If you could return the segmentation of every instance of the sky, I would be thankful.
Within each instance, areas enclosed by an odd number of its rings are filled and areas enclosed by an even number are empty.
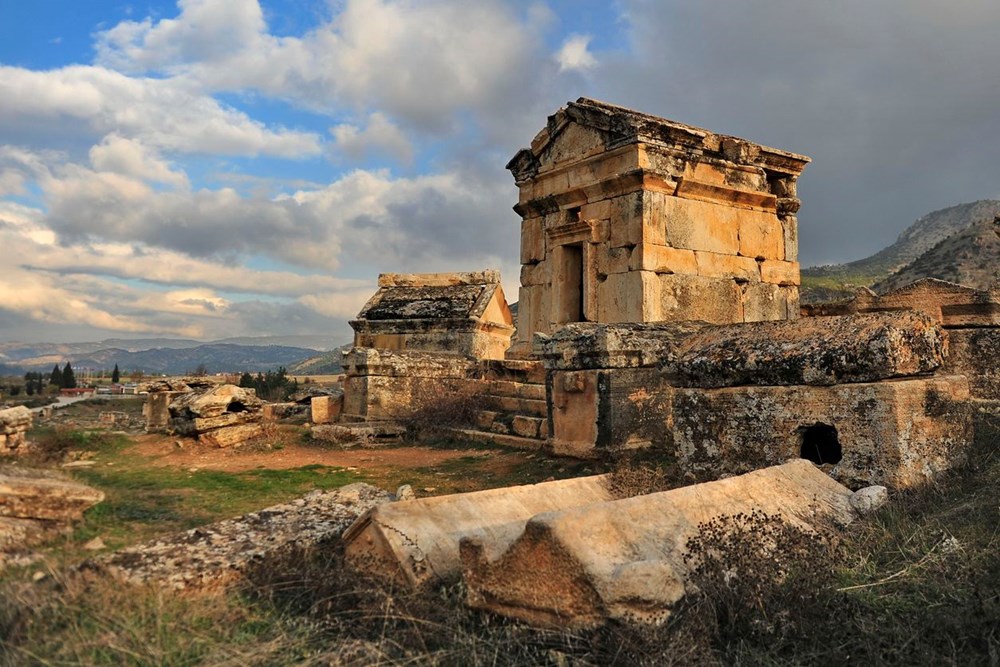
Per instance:
[[[1000,4],[993,0],[843,0],[813,4],[792,0],[575,0],[189,0],[130,3],[123,0],[0,0],[0,340],[61,342],[163,336],[209,340],[232,336],[324,334],[336,345],[350,340],[349,321],[373,292],[378,273],[500,269],[509,301],[517,300],[519,217],[511,210],[517,191],[504,165],[569,99],[592,97],[813,157],[800,182],[800,258],[804,266],[859,259],[884,247],[921,214],[956,204],[1000,195]]]

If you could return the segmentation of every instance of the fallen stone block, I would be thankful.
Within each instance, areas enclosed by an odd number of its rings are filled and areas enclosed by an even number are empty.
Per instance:
[[[844,383],[869,382],[931,373],[943,364],[946,353],[946,342],[940,327],[922,313],[907,311],[896,313],[884,313],[806,318],[788,321],[761,322],[709,327],[687,338],[675,359],[664,364],[663,369],[671,383],[677,386],[714,388],[747,385],[830,385]]]
[[[296,548],[322,547],[340,536],[363,512],[380,503],[388,502],[391,498],[386,491],[358,482],[330,492],[316,491],[300,499],[156,540],[87,561],[79,567],[83,570],[134,584],[155,583],[171,589],[192,590],[226,586],[244,577],[250,568],[276,562]]]
[[[370,422],[314,425],[310,431],[312,439],[331,442],[347,446],[354,445],[373,446],[381,444],[387,444],[401,440],[406,431],[406,427],[397,422],[385,421],[374,421]]]
[[[346,559],[356,568],[415,587],[457,579],[460,573],[459,542],[463,537],[476,536],[487,553],[499,555],[522,533],[525,523],[535,515],[612,499],[606,483],[606,476],[586,477],[427,498],[377,506],[359,519],[344,535]]]
[[[759,511],[809,531],[830,523],[845,524],[854,519],[849,500],[852,493],[809,462],[800,460],[739,476],[658,493],[539,514],[526,523],[522,534],[504,551],[498,551],[490,541],[474,534],[461,539],[460,552],[469,605],[538,625],[566,628],[594,627],[611,618],[653,623],[663,620],[683,596],[688,575],[684,558],[688,540],[696,535],[701,524],[721,517]]]
[[[36,477],[29,472],[13,474],[9,472],[0,475],[0,516],[6,517],[64,522],[76,521],[82,518],[83,512],[104,499],[104,493],[91,487],[68,479],[50,476]]]

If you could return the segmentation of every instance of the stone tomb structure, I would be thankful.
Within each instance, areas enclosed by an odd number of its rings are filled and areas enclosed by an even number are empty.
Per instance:
[[[796,180],[810,159],[806,157],[581,97],[549,118],[547,126],[507,164],[520,190],[515,211],[522,216],[518,351],[527,355],[534,333],[550,333],[562,324],[577,322],[613,323],[698,320],[721,323],[790,319],[798,316],[797,209]]]
[[[975,414],[1000,403],[1000,295],[927,280],[886,295],[861,294],[850,303],[799,310],[798,291],[796,182],[809,158],[592,100],[581,98],[550,117],[546,127],[508,165],[518,185],[522,267],[517,332],[502,359],[492,323],[485,345],[478,317],[509,312],[498,288],[488,309],[481,295],[461,297],[479,310],[430,307],[436,293],[446,302],[481,275],[498,284],[496,273],[389,277],[355,323],[355,347],[345,355],[347,373],[342,421],[367,423],[396,418],[443,386],[483,395],[483,410],[460,435],[578,457],[598,456],[624,448],[655,447],[701,479],[743,473],[798,457],[810,460],[853,489],[872,484],[900,487],[914,486],[962,460],[973,437]]]

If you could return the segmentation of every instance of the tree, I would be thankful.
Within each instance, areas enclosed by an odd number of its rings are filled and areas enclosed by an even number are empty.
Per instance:
[[[112,383],[117,384],[120,382],[120,373],[118,365],[116,363],[113,370],[111,378]]]
[[[54,385],[61,388],[63,385],[63,374],[59,367],[57,363],[51,372],[50,377],[49,384]]]
[[[67,361],[65,366],[62,371],[62,382],[61,387],[71,389],[77,386],[74,372],[69,361]]]
[[[34,380],[33,373],[25,373],[24,381],[25,379],[25,390],[26,394],[30,396],[34,395],[35,391]]]

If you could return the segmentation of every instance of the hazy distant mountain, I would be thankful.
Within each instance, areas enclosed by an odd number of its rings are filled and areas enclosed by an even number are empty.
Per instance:
[[[183,348],[171,348],[165,347],[136,351],[117,348],[102,349],[87,353],[70,355],[50,354],[18,359],[0,359],[6,374],[18,375],[26,371],[49,371],[55,365],[70,361],[76,370],[89,369],[111,370],[116,363],[123,374],[139,369],[147,374],[185,374],[203,366],[209,373],[226,372],[258,372],[277,369],[280,365],[288,368],[306,359],[316,356],[316,351],[308,348],[272,345],[241,345],[221,343],[212,343]]]
[[[859,287],[879,286],[883,288],[898,286],[919,278],[930,277],[952,280],[966,276],[963,280],[978,280],[983,277],[983,269],[977,269],[973,265],[1000,259],[991,241],[981,234],[985,227],[977,232],[964,233],[977,224],[990,225],[995,214],[1000,213],[1000,200],[981,200],[947,208],[924,215],[902,232],[893,244],[869,257],[849,263],[806,268],[802,270],[802,302],[814,302],[843,297]],[[953,267],[947,256],[949,252],[966,258]],[[901,272],[899,280],[887,281],[895,272]],[[922,260],[926,253],[935,253]]]
[[[991,218],[978,221],[946,238],[888,277],[873,286],[876,291],[883,292],[900,287],[922,278],[936,278],[985,290],[992,286],[1000,276],[1000,236]]]
[[[342,361],[343,352],[351,348],[353,343],[348,343],[323,354],[311,357],[300,362],[288,368],[289,373],[296,375],[328,375],[339,374],[343,372]]]

